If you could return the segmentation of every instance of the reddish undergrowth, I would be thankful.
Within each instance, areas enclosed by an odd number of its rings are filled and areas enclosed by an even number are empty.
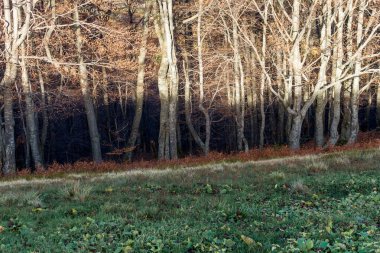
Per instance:
[[[28,170],[21,170],[15,175],[7,176],[7,178],[50,177],[62,176],[68,173],[76,173],[91,172],[98,173],[102,172],[123,171],[138,169],[156,169],[181,167],[186,166],[194,166],[225,161],[252,161],[286,157],[307,155],[312,154],[317,154],[338,152],[361,149],[362,150],[380,147],[380,131],[372,131],[372,132],[359,133],[358,142],[352,145],[347,145],[325,148],[316,148],[313,142],[307,143],[300,150],[296,151],[290,149],[286,146],[277,146],[267,147],[263,149],[253,149],[246,153],[240,153],[228,154],[215,152],[211,152],[208,156],[190,156],[176,160],[168,161],[159,161],[155,160],[143,161],[138,161],[130,163],[120,163],[108,161],[99,164],[95,164],[91,162],[78,162],[71,164],[60,164],[56,163],[52,164],[45,170],[39,170],[32,173]]]

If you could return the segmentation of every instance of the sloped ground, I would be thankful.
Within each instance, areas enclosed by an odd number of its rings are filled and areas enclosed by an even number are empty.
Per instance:
[[[0,252],[272,252],[380,252],[380,246],[380,149],[362,151],[351,151],[339,153],[251,162],[222,163],[178,169],[152,170],[136,170],[128,172],[93,174],[69,174],[63,178],[4,181],[0,183]]]

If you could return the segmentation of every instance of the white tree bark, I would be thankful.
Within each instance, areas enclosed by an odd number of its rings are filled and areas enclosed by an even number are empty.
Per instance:
[[[83,97],[89,131],[91,142],[91,144],[93,161],[99,164],[102,160],[99,131],[98,130],[95,110],[88,81],[88,76],[87,67],[82,54],[83,40],[81,32],[80,22],[79,17],[78,7],[79,6],[75,5],[74,16],[74,20],[76,24],[76,43],[79,67],[80,85]]]
[[[32,5],[31,1],[22,2],[21,0],[13,0],[11,5],[11,0],[3,0],[4,14],[4,20],[6,25],[4,26],[5,66],[4,76],[1,81],[0,86],[4,87],[4,130],[5,160],[2,173],[7,174],[16,173],[15,148],[16,148],[14,134],[13,98],[13,90],[17,74],[17,68],[19,57],[19,48],[26,38],[29,31],[30,23],[32,13]]]
[[[20,62],[21,68],[21,72],[22,76],[21,81],[26,108],[26,125],[28,137],[34,163],[36,168],[43,168],[43,163],[40,147],[39,130],[38,123],[35,116],[35,107],[32,96],[32,92],[31,87],[29,81],[29,76],[27,67],[27,63],[25,58],[26,54],[25,43],[22,43],[21,48],[21,55],[22,57]]]
[[[336,83],[334,86],[333,109],[333,115],[332,122],[330,128],[330,133],[329,146],[335,146],[339,139],[339,135],[338,128],[341,116],[341,98],[342,82],[341,82],[343,71],[343,60],[344,56],[343,45],[343,36],[345,17],[343,6],[343,0],[335,1],[335,8],[337,11],[338,21],[336,25],[337,29],[336,35],[336,39],[334,45],[336,52],[336,66],[332,67],[335,68],[334,75],[335,73],[334,79]]]
[[[161,103],[160,122],[159,144],[158,159],[178,159],[177,148],[177,117],[178,89],[179,80],[178,79],[178,74],[176,53],[174,37],[173,4],[173,0],[158,0],[155,6],[155,12],[160,16],[159,20],[155,20],[156,33],[160,41],[161,53],[161,63],[158,75],[158,83]]]
[[[360,79],[360,74],[362,70],[362,49],[361,45],[363,37],[364,13],[366,7],[367,1],[363,0],[359,4],[359,9],[357,25],[356,36],[356,43],[358,50],[356,53],[356,59],[354,67],[354,76],[352,84],[351,97],[351,118],[350,135],[348,141],[348,145],[356,142],[359,129],[359,101]]]
[[[292,25],[292,35],[293,45],[289,61],[291,66],[294,84],[293,111],[297,114],[293,116],[292,123],[289,136],[289,144],[290,148],[295,149],[300,149],[300,140],[302,127],[302,123],[305,115],[301,112],[303,98],[302,95],[302,62],[300,48],[300,40],[298,39],[300,27],[300,0],[293,0]]]
[[[143,109],[144,98],[144,94],[145,64],[146,57],[147,51],[147,42],[149,30],[149,15],[151,7],[151,0],[146,0],[145,5],[143,25],[143,31],[138,60],[138,72],[136,88],[136,98],[135,113],[133,121],[132,126],[131,132],[127,143],[127,147],[134,148],[138,135]],[[129,159],[131,161],[133,149],[127,154]]]

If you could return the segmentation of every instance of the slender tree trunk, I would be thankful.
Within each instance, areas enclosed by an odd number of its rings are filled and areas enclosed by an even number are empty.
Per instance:
[[[42,161],[46,161],[44,159],[45,148],[48,132],[49,121],[47,107],[48,107],[46,95],[47,95],[43,78],[42,73],[38,65],[38,74],[40,87],[41,93],[42,113],[42,128],[41,132],[40,149],[42,160]]]
[[[144,89],[145,67],[145,62],[147,50],[147,41],[149,30],[148,24],[149,19],[149,15],[151,4],[151,0],[148,0],[145,4],[144,24],[142,37],[139,56],[138,61],[138,74],[136,88],[136,98],[135,113],[133,121],[131,133],[126,146],[131,148],[135,146],[136,141],[138,134],[143,110],[144,94]],[[130,161],[132,158],[132,150],[127,154]]]
[[[320,41],[321,45],[320,48],[322,56],[321,57],[321,64],[318,77],[317,86],[321,87],[325,85],[327,81],[326,74],[331,52],[330,48],[331,26],[331,0],[327,0],[323,8],[323,24],[321,32],[321,37]],[[327,92],[322,92],[317,95],[316,121],[316,130],[315,135],[316,143],[317,147],[322,147],[324,144],[324,139],[325,107],[327,103]],[[338,104],[340,105],[340,100],[338,100]],[[338,95],[334,95],[340,97],[340,93]],[[338,90],[340,91],[340,86]]]
[[[352,81],[351,79],[344,82],[344,91],[343,97],[344,95],[343,108],[343,120],[341,126],[341,137],[342,141],[347,141],[349,138],[351,130],[351,109],[350,102],[351,98],[350,97],[352,85]],[[347,59],[351,59],[353,54],[353,37],[352,26],[354,15],[353,0],[347,0],[347,28],[346,32],[347,36]],[[350,63],[349,68],[351,69],[354,67]]]
[[[259,147],[262,149],[265,143],[265,131],[266,125],[265,104],[265,93],[266,77],[264,71],[263,71],[261,75],[260,92],[260,105],[261,121],[260,132]],[[266,3],[265,6],[264,15],[262,45],[262,55],[263,63],[264,67],[266,64],[266,60],[265,62],[266,56],[267,30],[268,8],[268,3]]]
[[[356,60],[354,68],[354,77],[352,85],[351,96],[351,127],[350,136],[347,144],[352,144],[356,142],[359,129],[359,99],[360,81],[361,65],[362,49],[359,49],[358,50]],[[359,9],[357,29],[356,37],[356,45],[360,48],[360,46],[363,36],[364,12],[367,3],[364,0],[359,2]]]
[[[17,73],[18,53],[18,48],[15,44],[14,40],[17,35],[17,29],[13,29],[18,27],[19,18],[16,9],[19,7],[10,4],[10,0],[3,0],[4,14],[4,21],[8,24],[4,30],[4,36],[5,56],[6,62],[5,67],[4,76],[1,82],[1,86],[4,90],[4,135],[5,157],[3,170],[3,174],[12,174],[16,172],[15,150],[14,127],[13,102],[13,89]]]
[[[284,56],[283,62],[284,76],[286,76],[285,84],[284,105],[286,107],[292,107],[293,95],[293,78],[292,69],[290,65],[288,69],[288,63],[286,58]],[[289,143],[293,115],[288,113],[287,112],[286,116],[285,140]]]
[[[111,125],[110,105],[108,91],[108,82],[107,71],[105,67],[102,67],[102,80],[101,85],[102,85],[103,105],[105,110],[106,116],[106,122],[107,128],[108,140],[111,144],[112,142],[112,137],[111,130],[112,132]]]
[[[334,52],[334,61],[336,65],[332,67],[336,70],[332,72],[334,76],[333,79],[336,83],[334,86],[333,109],[333,116],[331,125],[330,130],[330,135],[329,146],[335,146],[339,139],[339,134],[338,129],[341,116],[341,98],[342,82],[339,80],[342,78],[343,68],[343,59],[344,55],[343,46],[343,40],[344,22],[345,16],[343,8],[343,0],[339,0],[339,1],[335,3],[338,13],[337,34],[334,51],[337,53]]]
[[[293,110],[298,114],[293,116],[292,121],[291,128],[289,136],[289,145],[291,149],[300,149],[300,141],[303,121],[304,117],[301,113],[301,108],[303,100],[302,91],[302,64],[300,48],[300,43],[297,38],[299,33],[300,21],[300,0],[294,0],[293,5],[292,22],[293,42],[293,46],[290,58],[290,63],[292,66],[292,72],[294,83]]]
[[[235,116],[237,131],[237,149],[242,152],[244,144],[244,151],[248,152],[248,148],[246,140],[244,136],[245,102],[244,72],[241,60],[241,57],[239,47],[239,42],[237,22],[233,21],[233,45],[232,45],[234,53],[234,62],[233,67],[235,86],[235,112]]]
[[[250,138],[251,146],[254,147],[257,145],[257,97],[256,88],[255,69],[256,69],[254,56],[253,51],[252,53],[250,49],[247,49],[247,56],[246,54],[247,62],[247,66],[248,72],[250,76],[249,80],[250,80],[248,88],[247,99],[247,103],[248,109],[250,116]]]
[[[20,113],[20,117],[24,138],[23,144],[24,148],[24,163],[23,167],[26,168],[31,168],[30,139],[29,133],[26,121],[27,120],[25,114],[22,101],[22,95],[17,85],[17,83],[15,83],[16,92],[18,97],[18,105],[20,109],[19,111]]]
[[[158,151],[158,159],[170,159],[168,148],[169,148],[167,141],[169,139],[168,132],[168,126],[169,104],[169,96],[166,78],[166,73],[168,70],[168,65],[167,58],[163,53],[162,57],[159,71],[158,72],[158,86],[160,98],[160,128],[159,132]]]
[[[4,87],[4,136],[5,156],[5,160],[3,170],[3,174],[12,174],[16,172],[15,148],[14,127],[13,102],[13,90],[14,82],[17,70],[15,63],[9,63],[6,68],[4,77],[2,81],[2,87]]]
[[[200,148],[202,149],[205,154],[206,152],[205,143],[204,143],[199,135],[195,129],[192,122],[191,115],[191,110],[192,112],[191,105],[191,97],[190,84],[190,80],[188,72],[188,65],[187,61],[188,61],[187,56],[184,56],[185,59],[183,65],[184,72],[185,78],[185,109],[186,123],[192,137]]]
[[[206,133],[204,144],[204,148],[203,150],[205,155],[207,155],[209,151],[210,142],[211,134],[211,121],[210,116],[208,111],[204,106],[204,78],[203,55],[203,51],[202,53],[203,48],[202,29],[201,31],[202,22],[203,4],[203,0],[199,0],[198,20],[197,27],[197,34],[198,54],[199,76],[199,89],[200,93],[199,100],[199,108],[200,110],[203,114],[205,118],[205,135]]]
[[[36,120],[35,113],[35,108],[32,96],[32,91],[30,86],[28,73],[26,59],[25,60],[26,52],[24,42],[21,46],[21,55],[22,57],[20,62],[22,73],[22,77],[21,82],[25,101],[26,109],[26,125],[28,138],[34,163],[36,168],[42,168],[43,164],[42,157],[40,151],[40,144],[38,128],[38,124]]]
[[[277,141],[279,144],[283,144],[285,140],[285,135],[284,137],[285,129],[285,108],[283,104],[282,103],[278,103],[278,114],[277,135]],[[276,57],[277,63],[276,62],[277,72],[277,80],[278,92],[285,92],[283,80],[284,70],[283,71],[282,55],[280,50],[276,53]]]
[[[88,81],[88,76],[87,67],[84,61],[82,54],[83,39],[81,33],[78,8],[76,4],[74,14],[74,19],[77,25],[76,30],[76,43],[78,58],[79,67],[80,83],[82,94],[83,96],[89,131],[91,142],[93,162],[100,163],[102,160],[102,156],[101,152],[100,139],[95,112],[94,106]]]

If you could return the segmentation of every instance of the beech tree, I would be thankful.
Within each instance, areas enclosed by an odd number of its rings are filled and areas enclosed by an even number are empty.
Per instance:
[[[160,68],[158,74],[158,86],[160,94],[161,111],[160,114],[160,126],[158,158],[161,159],[175,159],[178,157],[177,150],[177,113],[178,91],[178,86],[179,84],[176,52],[174,36],[173,5],[172,0],[158,0],[154,7],[156,16],[155,23],[155,28],[157,36],[159,40],[161,51],[161,59]]]
[[[13,89],[17,75],[17,65],[19,61],[19,53],[21,45],[25,40],[29,32],[33,7],[34,2],[29,1],[23,2],[19,0],[13,1],[7,0],[3,0],[4,38],[4,55],[5,65],[4,76],[2,77],[0,86],[3,87],[4,119],[4,145],[5,155],[3,171],[4,174],[14,173],[16,171],[15,150],[15,138],[13,105]]]

